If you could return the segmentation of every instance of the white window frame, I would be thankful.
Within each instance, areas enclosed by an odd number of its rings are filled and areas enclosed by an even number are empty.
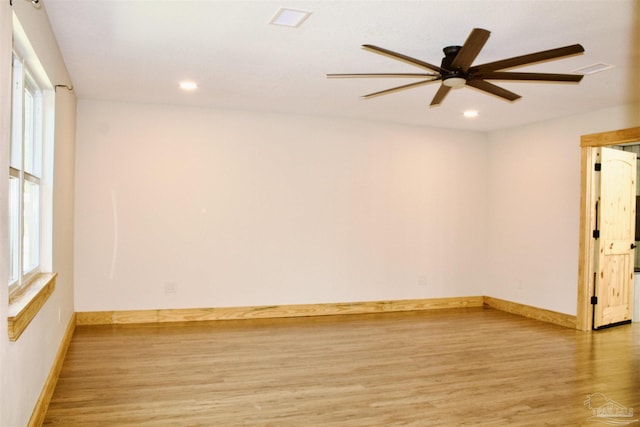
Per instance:
[[[14,255],[9,257],[16,260],[14,266],[18,268],[13,277],[10,277],[9,290],[10,294],[14,294],[24,287],[34,276],[40,272],[41,246],[40,238],[42,227],[42,193],[41,188],[42,166],[42,157],[43,111],[42,92],[31,75],[25,60],[14,51],[12,69],[12,98],[11,161],[9,172],[10,177],[18,179],[19,195],[16,206],[10,212],[10,223],[17,224],[18,237],[10,246],[10,250]],[[27,226],[25,216],[26,185],[36,185],[38,197],[37,205],[32,213],[37,217]],[[26,249],[36,241],[37,249],[30,251],[31,257],[26,256]],[[37,234],[34,238],[28,239],[27,231]],[[26,100],[28,94],[31,98],[30,109]],[[32,157],[30,166],[26,164],[27,157]],[[26,265],[27,260],[35,256],[30,265]]]
[[[51,249],[52,232],[51,227],[52,203],[52,169],[53,123],[54,95],[39,63],[28,53],[23,55],[24,46],[14,45],[12,68],[12,109],[11,132],[11,155],[9,171],[9,180],[18,179],[19,195],[14,210],[9,212],[9,226],[17,224],[13,242],[9,242],[10,262],[15,262],[9,269],[15,273],[10,275],[8,284],[10,300],[21,293],[43,271],[50,271],[52,258]],[[31,184],[36,186],[38,197],[35,201],[35,219],[30,227],[25,227],[25,187]],[[25,120],[26,114],[25,96],[28,92],[34,102],[30,121]],[[25,165],[28,144],[34,161],[32,165]],[[24,252],[29,246],[37,248],[27,257]],[[25,233],[25,229],[35,232],[30,240]],[[33,123],[29,130],[25,128],[26,123]],[[29,266],[25,265],[28,258],[32,261]],[[9,234],[11,240],[12,230]]]
[[[35,122],[39,125],[32,129],[31,135],[39,139],[40,143],[36,158],[41,159],[41,168],[36,167],[32,168],[22,160],[23,110],[22,102],[24,94],[22,82],[16,87],[13,74],[10,78],[12,89],[10,94],[19,105],[13,106],[13,98],[10,104],[11,109],[10,132],[17,137],[15,146],[7,147],[12,152],[19,154],[18,158],[5,163],[10,180],[9,195],[11,200],[19,200],[13,206],[25,203],[22,194],[26,183],[39,181],[39,197],[31,199],[40,211],[39,219],[33,221],[40,230],[38,238],[31,242],[31,248],[37,248],[35,259],[39,259],[39,264],[35,263],[28,269],[22,268],[24,254],[22,248],[9,252],[21,257],[15,275],[4,284],[8,298],[7,324],[9,340],[16,342],[55,290],[56,274],[53,270],[53,174],[55,119],[55,89],[27,36],[15,13],[12,13],[13,41],[13,55],[17,58],[15,76],[19,81],[26,82],[27,89],[35,91],[39,87]],[[9,212],[9,221],[4,225],[11,227],[11,217],[24,222],[23,206],[19,206],[18,213],[11,213],[12,206],[4,205]],[[20,225],[13,241],[10,231],[7,241],[0,243],[4,245],[18,239],[21,246],[24,244],[23,235],[24,226]],[[10,145],[14,145],[13,136],[6,141]],[[17,196],[11,199],[12,194]]]

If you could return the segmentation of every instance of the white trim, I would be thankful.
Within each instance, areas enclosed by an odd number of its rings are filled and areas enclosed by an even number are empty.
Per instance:
[[[12,158],[13,167],[10,167],[9,176],[20,179],[21,195],[17,208],[19,220],[18,245],[18,264],[19,278],[8,283],[10,296],[20,292],[42,271],[50,271],[52,267],[53,227],[52,215],[53,203],[52,191],[53,183],[53,155],[55,107],[55,93],[45,73],[14,14],[14,30],[12,96],[11,146],[13,147]],[[36,200],[38,213],[37,234],[32,237],[38,240],[31,247],[38,246],[30,270],[25,271],[25,232],[24,213],[26,208],[24,199],[26,182],[37,185],[38,200]],[[32,96],[34,109],[29,112],[24,111],[27,105],[24,100],[28,91]],[[27,150],[26,139],[29,132],[31,133],[30,143],[34,144]],[[29,166],[26,158],[30,152],[34,164]],[[24,119],[27,113],[32,119],[32,126]]]

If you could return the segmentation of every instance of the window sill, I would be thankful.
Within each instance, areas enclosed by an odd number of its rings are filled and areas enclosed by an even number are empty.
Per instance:
[[[8,317],[8,332],[10,341],[16,341],[36,315],[53,292],[55,288],[55,284],[57,273],[41,273],[36,276],[27,287],[16,295],[11,297],[9,304]]]

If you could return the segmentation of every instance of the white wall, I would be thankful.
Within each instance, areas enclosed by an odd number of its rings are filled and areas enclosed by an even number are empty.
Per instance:
[[[478,133],[434,130],[369,122],[232,112],[191,108],[80,100],[78,108],[75,311],[239,306],[357,301],[475,295],[481,289],[485,239],[486,155],[485,136]],[[165,284],[175,284],[176,294],[165,294]]]
[[[488,205],[489,231],[488,250],[490,257],[485,294],[491,296],[570,314],[576,314],[579,230],[580,188],[580,139],[582,135],[640,126],[640,106],[628,106],[609,109],[507,130],[493,132],[488,135]]]
[[[73,191],[75,128],[75,95],[64,93],[56,97],[55,162],[53,204],[54,208],[53,231],[53,269],[59,273],[55,291],[35,318],[16,342],[9,342],[7,331],[8,296],[6,286],[0,286],[0,426],[21,427],[27,424],[49,372],[68,323],[73,313],[73,227]],[[54,83],[69,84],[69,79],[44,9],[37,10],[27,1],[14,1],[13,9],[30,39],[37,54],[47,73]],[[8,154],[9,138],[12,11],[9,2],[3,1],[0,5],[0,118],[1,123],[0,144],[0,170],[8,171]],[[0,241],[8,242],[7,209],[0,209]],[[7,206],[7,179],[0,179],[0,206]],[[8,255],[5,244],[0,244],[1,265],[8,266]],[[0,271],[0,284],[8,283],[7,270],[3,267]]]
[[[329,119],[270,115],[124,103],[80,101],[78,122],[76,311],[239,306],[487,295],[570,314],[576,313],[580,174],[580,135],[636,126],[640,117],[638,106],[622,107],[484,134]],[[176,286],[176,293],[165,294],[165,285]]]

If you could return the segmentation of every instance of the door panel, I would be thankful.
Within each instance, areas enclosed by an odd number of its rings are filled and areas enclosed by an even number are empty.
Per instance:
[[[596,243],[596,257],[595,261],[596,273],[594,294],[598,298],[594,308],[593,328],[596,329],[613,324],[631,320],[633,299],[634,247],[635,234],[636,154],[604,147],[599,149],[601,168],[599,175],[598,220],[599,238]]]

